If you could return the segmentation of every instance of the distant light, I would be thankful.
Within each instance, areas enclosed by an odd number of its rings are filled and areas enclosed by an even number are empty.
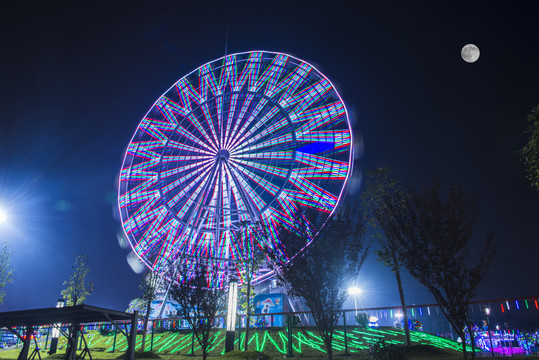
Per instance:
[[[135,273],[139,274],[143,272],[145,268],[144,264],[136,254],[132,251],[127,254],[127,260],[128,264]]]
[[[402,318],[403,316],[403,314],[399,312],[400,313],[396,313],[395,316],[398,318]]]
[[[355,286],[348,288],[348,293],[351,295],[357,295],[361,293],[362,292],[361,288]]]

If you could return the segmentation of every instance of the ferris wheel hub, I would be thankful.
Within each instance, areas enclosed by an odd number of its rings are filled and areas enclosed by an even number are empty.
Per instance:
[[[217,160],[223,162],[227,162],[230,156],[230,155],[229,151],[225,149],[220,149],[216,155]]]

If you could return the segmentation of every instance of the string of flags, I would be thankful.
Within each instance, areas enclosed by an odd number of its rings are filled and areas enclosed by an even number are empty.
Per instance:
[[[500,313],[505,313],[509,311],[532,310],[539,310],[539,297],[534,297],[530,298],[524,298],[502,299],[479,301],[470,302],[469,309],[470,313],[480,312],[484,313],[485,307],[491,309],[492,312],[499,308]],[[367,312],[370,316],[374,316],[379,319],[398,318],[402,318],[402,311],[400,307],[387,308],[368,308],[346,311],[354,311]],[[425,305],[407,305],[407,309],[412,318],[419,316],[439,315],[441,312],[437,304],[429,304]]]

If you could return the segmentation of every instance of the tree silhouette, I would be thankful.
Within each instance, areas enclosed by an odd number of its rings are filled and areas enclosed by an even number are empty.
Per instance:
[[[188,322],[201,348],[202,352],[203,360],[206,360],[208,348],[210,344],[210,332],[213,327],[214,321],[219,312],[223,311],[225,306],[225,301],[224,290],[218,287],[212,285],[213,273],[219,269],[211,269],[209,265],[195,262],[194,261],[185,267],[185,262],[176,274],[182,274],[180,281],[172,283],[170,290],[170,295],[179,305],[178,313]]]
[[[249,338],[250,317],[252,310],[252,302],[255,295],[251,285],[253,278],[263,261],[265,255],[260,243],[264,243],[267,239],[266,231],[260,222],[239,222],[237,231],[234,231],[233,242],[233,246],[237,255],[237,264],[243,285],[240,290],[239,298],[238,302],[246,314],[246,320],[245,339]],[[248,341],[245,341],[244,350],[248,351]]]
[[[528,140],[525,146],[519,151],[521,158],[525,165],[527,174],[526,178],[530,181],[531,185],[539,192],[539,105],[537,105],[528,116],[528,126],[525,132],[528,134]]]
[[[376,251],[379,261],[383,262],[395,274],[401,303],[401,308],[403,316],[406,345],[410,346],[411,344],[407,310],[400,272],[402,261],[399,260],[400,256],[400,243],[398,239],[394,237],[390,229],[392,221],[392,213],[388,211],[386,203],[391,202],[393,211],[406,211],[406,209],[399,206],[398,202],[404,197],[404,191],[399,182],[391,177],[391,169],[387,168],[378,168],[368,174],[361,197],[362,199],[362,207],[366,213],[368,222],[374,230],[371,236],[375,242],[379,245],[380,249]]]
[[[321,228],[321,218],[315,215],[298,212],[295,218],[297,231],[291,231],[284,228],[279,229],[279,243],[274,250],[268,250],[268,254],[277,268],[277,277],[284,285],[290,296],[303,298],[310,309],[330,360],[333,358],[332,340],[334,331],[341,314],[342,306],[347,296],[347,289],[360,270],[368,251],[364,235],[365,228],[362,216],[350,208],[339,209],[318,234],[314,234],[312,230]]]
[[[442,178],[434,178],[430,185],[422,187],[419,191],[412,190],[408,197],[401,197],[400,201],[386,201],[385,205],[392,214],[389,230],[401,243],[402,261],[406,268],[418,281],[429,289],[443,313],[462,340],[464,360],[467,358],[464,328],[468,328],[473,349],[472,358],[475,358],[474,336],[468,310],[470,300],[476,295],[476,289],[483,278],[494,256],[495,248],[491,236],[487,237],[478,261],[474,263],[470,258],[469,242],[473,235],[473,230],[479,216],[475,199],[466,195],[463,184],[450,186],[445,200],[440,197]],[[406,211],[394,208],[405,206]]]
[[[2,304],[5,297],[5,293],[4,288],[7,284],[12,283],[13,279],[13,273],[10,262],[11,254],[7,242],[5,242],[1,245],[0,252],[0,304]]]
[[[144,318],[143,337],[142,336],[141,348],[143,352],[145,348],[146,329],[147,330],[149,318],[151,310],[151,303],[155,300],[161,279],[159,275],[152,271],[151,271],[143,277],[139,286],[143,293],[141,299],[144,304],[144,311],[140,314],[143,314]]]
[[[89,256],[80,251],[75,258],[74,264],[72,267],[72,272],[68,280],[62,284],[67,287],[60,293],[65,300],[67,306],[73,306],[83,304],[88,296],[92,294],[94,287],[92,282],[86,280],[89,271],[88,262]]]

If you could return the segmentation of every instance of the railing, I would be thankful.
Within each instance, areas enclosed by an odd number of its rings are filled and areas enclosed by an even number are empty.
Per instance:
[[[274,345],[282,354],[290,355],[295,351],[301,350],[301,346],[310,346],[314,348],[321,346],[316,341],[314,322],[310,312],[294,312],[259,314],[251,314],[250,335],[248,341],[252,342],[267,330],[280,334],[278,338],[273,339],[270,335],[262,335],[273,341],[282,341],[282,344]],[[398,307],[376,307],[372,308],[350,309],[343,310],[338,324],[336,346],[338,350],[346,353],[358,351],[368,346],[369,342],[360,343],[359,339],[366,331],[370,334],[391,334],[397,337],[402,331],[392,329],[400,320]],[[491,333],[483,327],[476,329],[476,342],[485,350],[480,354],[487,355],[493,354],[507,356],[529,354],[537,354],[539,346],[539,333],[522,328],[518,329],[510,327],[504,320],[508,310],[490,315]],[[146,333],[145,350],[152,351],[156,350],[161,351],[164,347],[161,340],[163,332],[181,333],[182,344],[175,347],[195,352],[195,338],[192,334],[186,319],[171,317],[163,319],[150,319]],[[417,341],[421,341],[421,334],[431,334],[453,340],[457,340],[448,323],[434,304],[414,305],[408,307],[408,316],[412,321],[412,326],[423,333],[414,333]],[[110,323],[82,324],[82,328],[86,333],[93,330],[106,335],[106,341],[101,344],[90,344],[92,351],[124,351],[125,341],[117,332],[116,328]],[[35,332],[39,346],[43,351],[51,347],[52,325],[39,327]],[[243,349],[245,342],[246,315],[240,314],[236,331],[236,347]],[[0,343],[8,347],[19,347],[21,342],[5,329],[1,331]],[[488,303],[483,301],[472,303],[472,321],[477,323],[487,318],[481,311],[481,304]],[[356,324],[356,313],[366,313],[373,321],[369,330],[364,330]],[[221,316],[214,318],[215,333],[226,326],[225,317]],[[139,334],[137,338],[137,347],[140,346],[144,323],[142,319],[138,322]],[[535,315],[535,324],[539,324],[539,312],[534,306],[527,310]],[[292,319],[298,319],[302,320],[295,328]],[[311,338],[302,335],[302,331],[307,333],[311,332]],[[496,330],[496,324],[501,324],[501,328]],[[219,341],[219,335],[215,335],[215,341]],[[64,329],[68,330],[68,325],[64,325]],[[79,346],[83,346],[81,337]],[[129,330],[130,325],[125,324]]]

